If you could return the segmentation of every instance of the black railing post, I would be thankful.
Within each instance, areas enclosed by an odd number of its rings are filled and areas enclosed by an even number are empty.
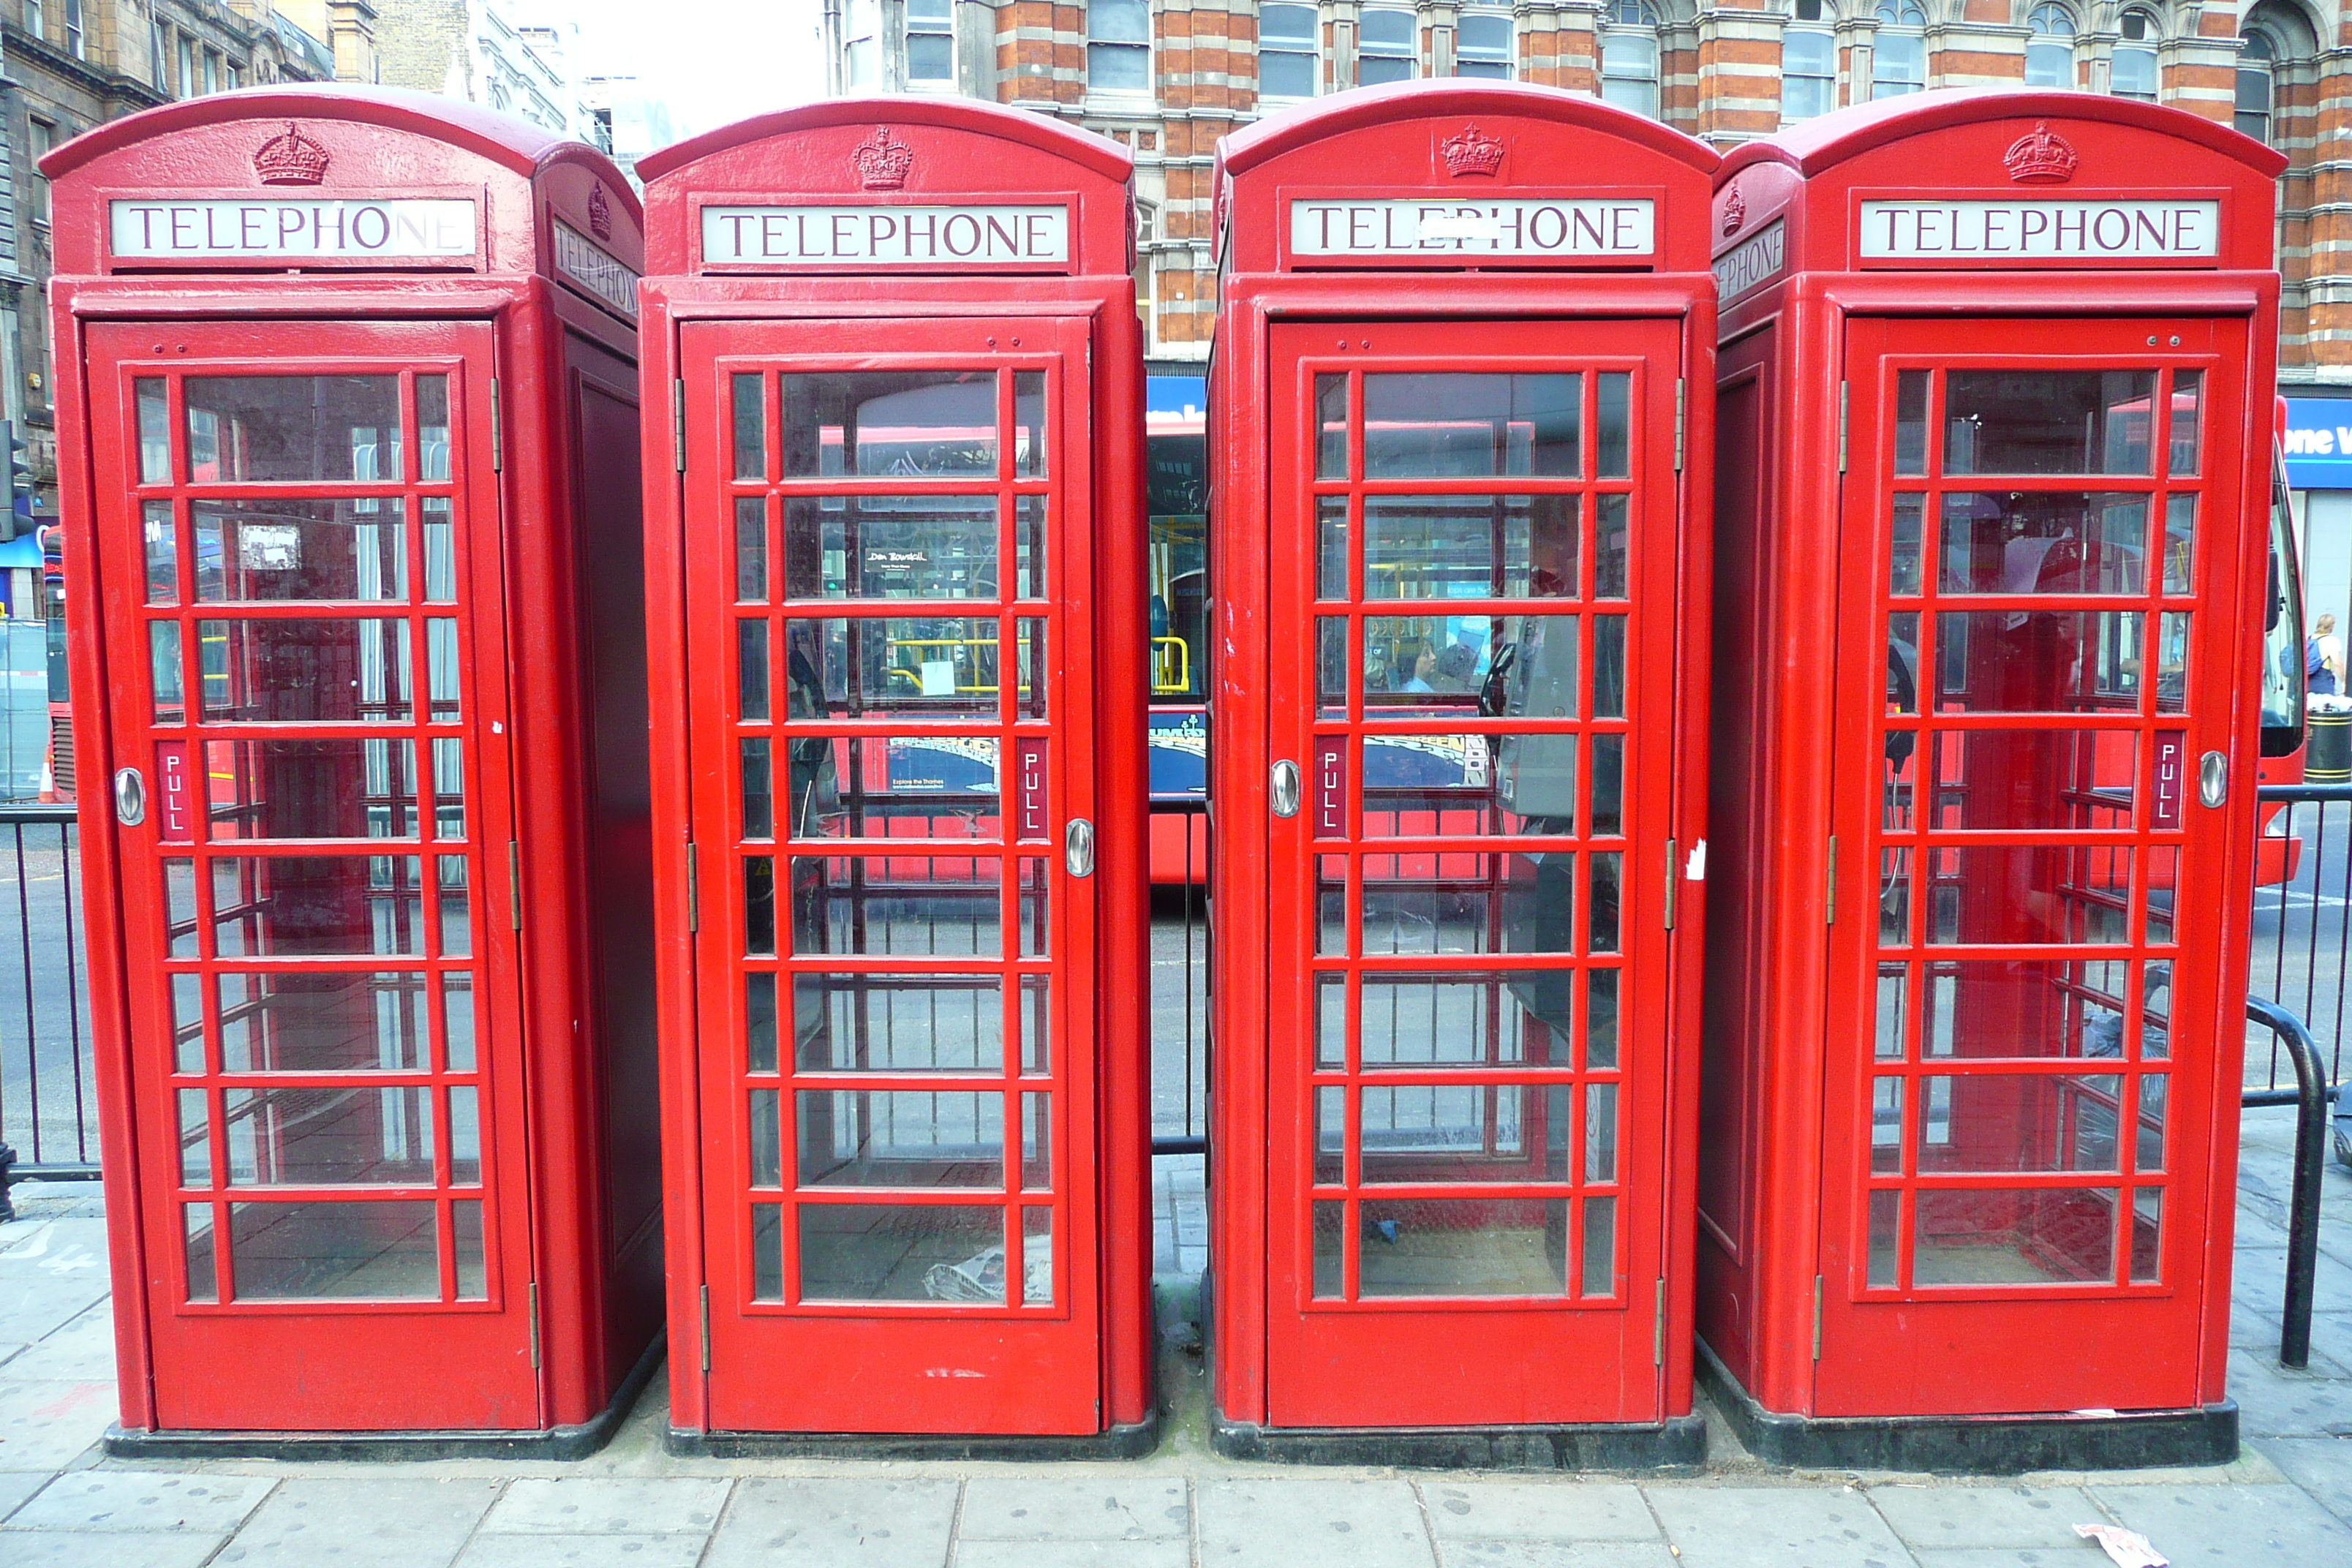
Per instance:
[[[2275,1004],[2260,998],[2248,998],[2248,1017],[2267,1026],[2285,1047],[2295,1067],[2297,1119],[2280,1354],[2281,1365],[2297,1369],[2307,1367],[2317,1255],[2317,1237],[2327,1132],[2327,1103],[2330,1092],[2315,1041],[2300,1018]]]
[[[10,1192],[12,1169],[17,1159],[16,1152],[7,1142],[0,1142],[0,1224],[13,1221],[16,1216]]]

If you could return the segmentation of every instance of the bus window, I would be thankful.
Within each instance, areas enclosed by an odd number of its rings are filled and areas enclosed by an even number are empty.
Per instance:
[[[2302,746],[2305,688],[2304,605],[2283,457],[2274,455],[2269,568],[2266,588],[2264,647],[2261,688],[2262,727],[2260,753],[2266,758],[2290,755]]]
[[[1199,703],[1206,697],[1207,571],[1205,500],[1205,437],[1199,419],[1181,422],[1191,427],[1160,428],[1157,418],[1148,441],[1149,572],[1151,700],[1157,703]]]

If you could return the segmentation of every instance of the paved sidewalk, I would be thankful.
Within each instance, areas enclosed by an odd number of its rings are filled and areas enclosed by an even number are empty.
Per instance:
[[[0,1568],[194,1568],[204,1564],[357,1568],[1297,1568],[1324,1562],[1353,1568],[2099,1568],[2106,1557],[2074,1533],[2076,1523],[2116,1522],[2147,1533],[2175,1564],[2352,1564],[2352,1174],[2330,1170],[2312,1370],[2292,1374],[2275,1367],[2291,1111],[2250,1112],[2241,1199],[2232,1390],[2244,1410],[2245,1456],[2225,1469],[2039,1475],[2000,1482],[1785,1471],[1757,1465],[1712,1417],[1710,1465],[1697,1478],[1520,1477],[1236,1465],[1206,1452],[1201,1363],[1176,1331],[1162,1363],[1171,1428],[1159,1451],[1135,1463],[1090,1466],[681,1460],[660,1450],[667,1387],[657,1379],[611,1447],[579,1464],[473,1462],[406,1465],[131,1464],[103,1459],[91,1445],[115,1412],[101,1215],[95,1201],[66,1189],[19,1188],[25,1220],[0,1228]],[[1198,1164],[1162,1171],[1161,1258],[1198,1256]]]

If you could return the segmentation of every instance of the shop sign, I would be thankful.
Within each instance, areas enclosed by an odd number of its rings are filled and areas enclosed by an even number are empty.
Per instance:
[[[955,205],[769,206],[709,205],[701,210],[702,258],[706,264],[908,267],[1066,264],[1070,258],[1069,215],[1066,206],[1039,205]]]
[[[1655,249],[1654,202],[1644,198],[1486,201],[1294,199],[1290,204],[1289,251],[1296,257],[1367,257],[1473,254],[1520,258],[1649,257]]]
[[[110,248],[116,259],[312,259],[437,260],[471,258],[477,251],[476,205],[470,198],[400,198],[372,201],[328,201],[297,198],[257,197],[227,200],[113,199],[110,204]]]
[[[2026,259],[2091,263],[2129,259],[2196,259],[2218,257],[2220,217],[2218,201],[2126,201],[2011,199],[1997,201],[1866,201],[1862,204],[1862,255],[1865,259],[1952,260]]]

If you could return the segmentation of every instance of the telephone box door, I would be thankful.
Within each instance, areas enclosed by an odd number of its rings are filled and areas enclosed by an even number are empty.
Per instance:
[[[542,1426],[532,1350],[528,1187],[508,867],[510,830],[498,494],[490,463],[492,332],[485,323],[92,325],[87,356],[110,720],[118,856],[159,1427],[434,1428]]]
[[[1976,1414],[2076,1407],[2168,1408],[2198,1402],[2215,1090],[2235,1051],[2212,1028],[2240,1013],[2220,997],[2230,814],[2200,800],[2200,767],[2233,755],[2247,585],[2242,422],[2246,326],[2235,319],[1936,323],[1858,321],[1847,328],[1852,446],[1843,499],[1834,832],[1839,847],[1832,964],[1827,1087],[1820,1415]]]
[[[688,325],[681,331],[688,442],[688,706],[699,894],[697,958],[712,1426],[719,1429],[1088,1433],[1100,1428],[1091,851],[1091,640],[1087,323],[1066,319],[963,320]]]
[[[1273,813],[1269,1218],[1270,1413],[1276,1425],[1336,1426],[1648,1421],[1664,1414],[1655,1335],[1665,1233],[1665,928],[1674,744],[1679,328],[1673,321],[1276,326],[1270,358]]]

